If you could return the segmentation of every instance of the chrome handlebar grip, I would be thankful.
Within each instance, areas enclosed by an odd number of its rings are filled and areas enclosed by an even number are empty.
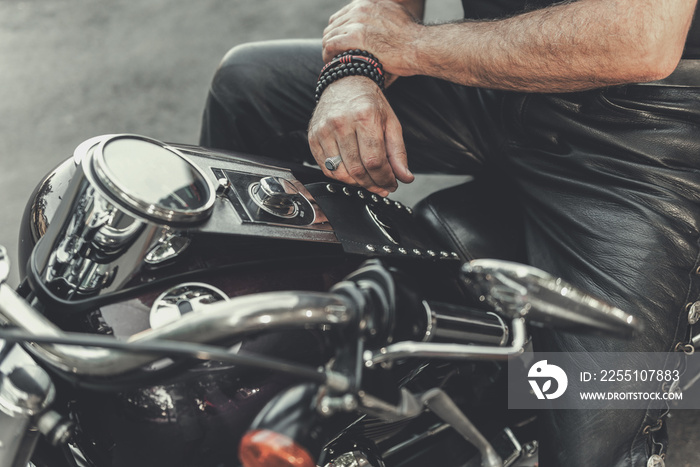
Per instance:
[[[368,350],[363,354],[366,367],[372,367],[377,364],[390,362],[395,360],[407,358],[431,358],[473,360],[488,360],[505,359],[522,353],[527,339],[527,332],[524,318],[517,318],[511,321],[512,333],[512,341],[510,346],[504,347],[481,345],[405,341],[389,345],[375,352]]]

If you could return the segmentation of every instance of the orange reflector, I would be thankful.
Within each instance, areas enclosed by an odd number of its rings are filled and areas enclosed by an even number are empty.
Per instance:
[[[316,463],[311,456],[304,448],[297,444],[290,438],[284,435],[268,430],[261,430],[249,431],[242,439],[239,448],[239,457],[244,467],[316,467]]]

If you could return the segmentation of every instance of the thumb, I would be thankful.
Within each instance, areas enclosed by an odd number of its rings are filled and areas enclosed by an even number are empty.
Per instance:
[[[401,126],[395,116],[392,115],[386,125],[385,138],[385,143],[388,160],[397,179],[404,183],[411,183],[415,178],[408,168],[407,157],[407,153],[405,148]]]

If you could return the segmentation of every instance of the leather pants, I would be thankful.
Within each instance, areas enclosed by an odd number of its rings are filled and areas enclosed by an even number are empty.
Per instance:
[[[642,319],[647,324],[643,336],[631,341],[549,332],[538,340],[541,350],[640,352],[668,352],[689,338],[686,305],[700,299],[700,87],[682,84],[630,85],[573,93],[551,94],[527,94],[474,89],[423,76],[399,79],[385,92],[402,125],[412,172],[467,173],[496,180],[504,190],[509,190],[523,215],[527,262],[560,277]],[[297,160],[311,161],[305,130],[315,105],[313,94],[318,73],[322,65],[320,40],[255,43],[236,47],[224,59],[213,80],[204,115],[200,145]],[[657,431],[662,412],[649,410],[554,410],[542,415],[540,465],[573,467],[646,466],[649,455],[665,452],[664,430]]]

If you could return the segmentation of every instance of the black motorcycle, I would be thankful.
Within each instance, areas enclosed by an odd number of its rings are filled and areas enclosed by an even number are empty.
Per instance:
[[[468,184],[433,193],[414,208],[325,178],[317,168],[191,146],[167,144],[136,135],[107,135],[88,140],[41,182],[30,199],[21,227],[19,268],[24,281],[16,291],[3,282],[0,288],[0,337],[6,341],[0,354],[0,465],[9,467],[168,466],[425,466],[534,466],[537,448],[531,412],[506,410],[504,370],[508,356],[520,355],[529,345],[528,323],[629,337],[639,328],[634,318],[584,294],[542,271],[511,261],[521,259],[516,222],[498,194],[472,196],[485,188]],[[7,276],[7,255],[0,250],[0,278]]]

